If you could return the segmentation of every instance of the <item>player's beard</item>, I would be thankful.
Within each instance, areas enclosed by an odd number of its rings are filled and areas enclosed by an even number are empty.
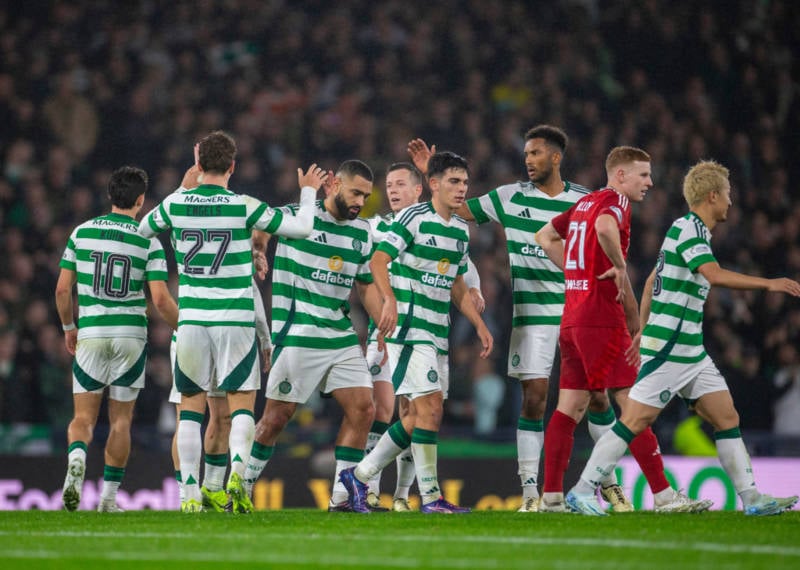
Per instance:
[[[546,170],[539,170],[534,177],[530,177],[530,180],[533,184],[538,185],[546,183],[552,175],[553,171],[552,167]]]
[[[360,211],[360,207],[353,207],[355,211],[351,211],[351,208],[342,197],[341,195],[334,196],[334,203],[339,215],[339,219],[343,219],[352,220],[359,216]]]

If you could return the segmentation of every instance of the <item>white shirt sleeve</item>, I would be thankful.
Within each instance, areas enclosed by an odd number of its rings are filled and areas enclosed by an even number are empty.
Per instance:
[[[464,281],[468,288],[471,289],[475,288],[480,290],[480,276],[474,264],[470,258],[467,258],[467,270],[464,276]]]
[[[316,195],[318,190],[307,186],[302,188],[301,192],[300,205],[296,215],[292,216],[288,215],[284,216],[279,226],[274,233],[277,235],[293,239],[301,239],[307,237],[313,229]]]

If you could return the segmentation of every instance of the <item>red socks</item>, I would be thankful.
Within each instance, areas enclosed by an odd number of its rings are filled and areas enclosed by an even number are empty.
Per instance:
[[[542,493],[555,492],[563,492],[563,480],[573,448],[576,422],[571,418],[557,410],[553,414],[545,430],[544,449],[545,458],[544,467],[544,479]]]
[[[629,447],[631,453],[639,465],[644,475],[647,480],[653,494],[655,494],[671,486],[665,477],[663,460],[658,446],[658,442],[654,433],[650,427],[637,436],[630,442]]]

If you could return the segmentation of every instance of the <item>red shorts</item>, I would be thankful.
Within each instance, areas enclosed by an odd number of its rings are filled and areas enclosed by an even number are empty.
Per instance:
[[[635,382],[638,372],[637,368],[626,363],[624,354],[632,342],[629,332],[625,328],[615,327],[569,327],[560,331],[559,341],[561,356],[560,388],[565,389],[599,391],[609,388],[620,388],[631,387]]]

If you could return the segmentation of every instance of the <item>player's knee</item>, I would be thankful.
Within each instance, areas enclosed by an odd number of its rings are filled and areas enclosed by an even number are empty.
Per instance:
[[[70,424],[69,429],[72,430],[79,430],[79,431],[92,433],[94,429],[96,423],[96,419],[92,417],[87,415],[79,414],[74,417]]]
[[[391,421],[393,414],[393,408],[382,404],[379,402],[375,404],[375,420],[387,423]]]
[[[712,414],[709,420],[715,431],[722,431],[738,427],[740,420],[739,415],[734,408],[731,408],[720,412]]]
[[[353,423],[362,424],[371,424],[376,417],[376,407],[371,399],[364,399],[353,403],[352,405],[348,406],[346,413]]]
[[[610,400],[605,392],[592,392],[590,400],[588,406],[588,411],[595,413],[602,413],[606,411],[610,406]]]
[[[257,431],[268,433],[276,433],[281,431],[289,422],[293,414],[294,409],[287,406],[281,406],[279,407],[267,407],[257,425]]]
[[[123,433],[130,432],[132,421],[130,417],[125,416],[116,418],[110,421],[110,429],[117,433]]]

